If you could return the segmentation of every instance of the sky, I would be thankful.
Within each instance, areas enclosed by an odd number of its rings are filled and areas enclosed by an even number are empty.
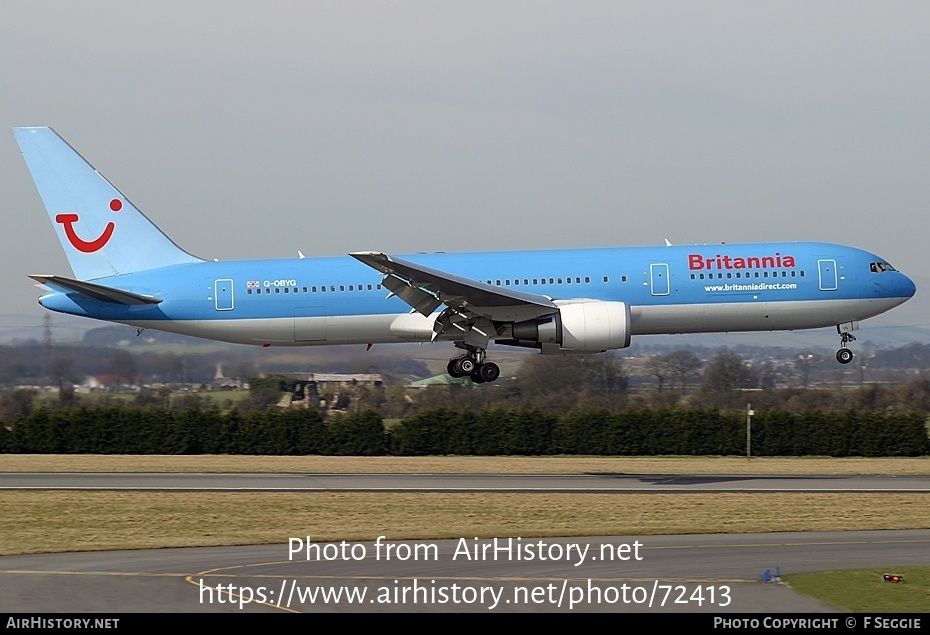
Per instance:
[[[71,273],[9,128],[49,124],[184,249],[202,258],[219,259],[338,255],[367,250],[395,253],[574,247],[811,240],[843,243],[875,252],[915,279],[919,295],[900,308],[867,322],[883,327],[928,325],[921,289],[930,289],[928,237],[930,222],[930,4],[922,1],[504,1],[172,1],[155,2],[4,0],[0,5],[0,190],[7,229],[0,236],[3,302],[0,321],[41,324],[43,312],[28,274]]]

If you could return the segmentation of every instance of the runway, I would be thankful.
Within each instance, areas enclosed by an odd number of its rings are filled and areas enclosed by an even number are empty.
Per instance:
[[[786,584],[774,584],[774,574],[851,569],[930,565],[930,530],[669,536],[631,536],[531,539],[509,544],[487,540],[397,541],[316,544],[299,537],[275,545],[8,556],[0,558],[0,612],[51,613],[74,612],[130,613],[134,612],[233,613],[329,612],[340,613],[370,612],[567,613],[594,612],[679,613],[830,613],[833,608],[795,593]],[[773,581],[764,583],[766,570]]]
[[[930,476],[808,476],[660,475],[595,474],[577,475],[372,474],[283,474],[71,473],[0,473],[0,489],[69,490],[233,491],[382,492],[527,492],[606,493],[743,492],[782,492],[815,493],[840,492],[930,493]]]
[[[834,609],[775,583],[775,574],[930,565],[930,529],[892,531],[584,537],[565,538],[477,539],[465,535],[455,540],[316,543],[307,535],[284,536],[274,545],[0,556],[0,613],[372,613],[587,613],[602,612],[667,613],[831,613]],[[597,474],[579,475],[363,474],[177,474],[175,473],[0,473],[0,489],[81,490],[464,492],[691,493],[710,492],[930,492],[930,477],[662,475]],[[298,531],[311,535],[312,526]]]

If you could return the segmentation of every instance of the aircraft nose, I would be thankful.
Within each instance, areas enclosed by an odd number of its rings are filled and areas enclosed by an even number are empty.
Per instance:
[[[901,274],[901,279],[899,285],[901,289],[902,295],[909,298],[914,296],[916,292],[916,285],[910,278],[903,274]]]

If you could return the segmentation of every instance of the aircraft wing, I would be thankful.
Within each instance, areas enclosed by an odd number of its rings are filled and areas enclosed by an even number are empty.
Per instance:
[[[148,296],[88,282],[55,275],[30,275],[29,277],[54,290],[66,293],[77,293],[95,300],[127,305],[148,305],[161,303],[163,299],[153,296]]]
[[[556,313],[558,308],[552,300],[544,296],[491,285],[425,266],[379,252],[358,252],[349,254],[367,265],[385,274],[383,285],[423,315],[428,316],[442,303],[462,315],[487,318],[493,321],[523,321]]]

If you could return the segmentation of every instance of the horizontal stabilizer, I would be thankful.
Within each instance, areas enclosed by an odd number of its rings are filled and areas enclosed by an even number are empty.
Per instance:
[[[163,299],[153,296],[142,295],[127,291],[88,282],[80,281],[65,277],[52,275],[30,275],[29,277],[54,290],[66,293],[77,293],[95,300],[126,305],[151,305],[160,303]]]

